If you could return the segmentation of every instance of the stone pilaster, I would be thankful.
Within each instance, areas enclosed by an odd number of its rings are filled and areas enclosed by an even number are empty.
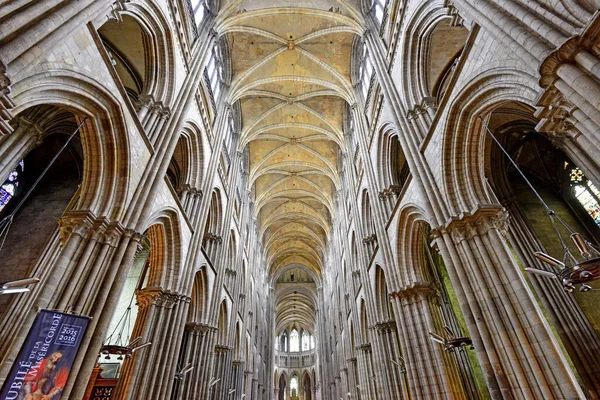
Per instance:
[[[482,207],[450,221],[435,232],[436,241],[445,260],[452,260],[453,264],[447,267],[460,304],[481,365],[487,380],[492,398],[503,398],[508,395],[517,397],[516,392],[524,393],[535,398],[582,398],[583,394],[565,359],[552,336],[551,331],[533,297],[498,228],[497,216],[501,209],[497,207]]]

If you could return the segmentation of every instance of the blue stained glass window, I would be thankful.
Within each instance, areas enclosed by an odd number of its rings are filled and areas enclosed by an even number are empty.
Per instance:
[[[18,165],[9,175],[5,181],[0,188],[0,210],[1,212],[14,196],[19,185],[20,176],[23,170],[24,164],[22,160]]]

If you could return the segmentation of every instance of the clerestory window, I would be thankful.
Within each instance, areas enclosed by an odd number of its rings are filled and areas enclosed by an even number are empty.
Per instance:
[[[290,334],[290,347],[289,351],[292,352],[299,352],[300,350],[300,340],[298,331],[294,328]]]
[[[364,45],[363,50],[362,59],[359,71],[360,76],[361,90],[363,97],[366,102],[368,92],[373,74],[373,66],[369,58],[368,53]]]
[[[210,59],[205,70],[206,77],[210,86],[215,102],[217,102],[220,93],[221,87],[221,82],[223,70],[222,63],[220,59],[218,50],[218,46],[214,46]]]
[[[204,18],[206,13],[205,2],[204,0],[191,0],[190,2],[191,8],[196,26],[200,26]]]

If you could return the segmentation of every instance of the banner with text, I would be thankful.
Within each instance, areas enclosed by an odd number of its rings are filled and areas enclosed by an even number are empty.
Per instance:
[[[42,310],[38,315],[0,392],[0,400],[56,400],[60,399],[82,339],[89,321],[89,317],[79,316],[46,310]]]

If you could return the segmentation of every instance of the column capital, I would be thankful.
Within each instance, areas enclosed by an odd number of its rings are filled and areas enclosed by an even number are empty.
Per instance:
[[[185,325],[185,330],[191,332],[199,334],[203,336],[210,332],[215,332],[219,329],[216,327],[206,324],[194,322],[190,322]]]
[[[227,353],[232,351],[234,349],[230,346],[218,344],[214,346],[215,353]]]
[[[471,238],[475,235],[485,233],[491,229],[498,229],[504,237],[508,226],[509,214],[501,204],[485,204],[478,206],[470,212],[464,212],[457,216],[451,218],[442,226],[432,230],[434,237],[439,237],[439,235],[445,232],[450,233],[456,242]]]
[[[70,211],[66,213],[60,218],[58,220],[59,231],[61,246],[64,246],[69,239],[74,234],[83,238],[87,238],[92,233],[91,230],[95,225],[96,217],[90,210],[77,210],[75,211]]]
[[[150,94],[140,94],[135,104],[136,108],[139,109],[143,107],[150,107],[154,106],[155,102],[155,101],[154,97]]]
[[[162,289],[157,287],[147,287],[149,288],[140,289],[136,290],[135,294],[136,296],[136,300],[140,308],[146,307],[150,305],[155,305],[160,307],[171,308],[181,299],[181,295],[179,293]]]
[[[44,130],[34,121],[30,119],[23,115],[16,116],[17,127],[15,131],[19,130],[23,130],[23,132],[27,134],[27,136],[35,138],[35,146],[39,146],[42,142],[44,137]]]

